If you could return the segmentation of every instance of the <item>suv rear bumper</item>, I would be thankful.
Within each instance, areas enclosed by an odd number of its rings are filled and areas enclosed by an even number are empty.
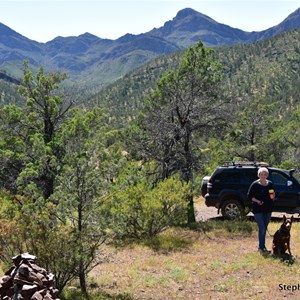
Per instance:
[[[205,202],[206,206],[210,207],[214,207],[219,208],[220,206],[219,198],[218,195],[216,195],[206,194],[205,197]]]

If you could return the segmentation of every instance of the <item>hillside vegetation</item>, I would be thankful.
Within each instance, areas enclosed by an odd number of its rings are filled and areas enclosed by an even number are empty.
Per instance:
[[[251,44],[242,44],[229,47],[221,47],[215,49],[216,58],[221,62],[224,72],[224,88],[230,91],[232,99],[239,102],[242,100],[250,101],[256,98],[266,98],[267,102],[273,103],[278,102],[277,108],[287,109],[289,105],[296,104],[299,100],[299,95],[297,87],[299,82],[300,41],[300,29],[296,29],[279,35],[273,38]],[[116,123],[120,126],[124,125],[135,116],[143,107],[145,97],[149,96],[150,89],[155,89],[158,79],[162,76],[169,70],[175,70],[177,67],[184,52],[179,52],[175,54],[167,56],[163,56],[134,70],[92,97],[88,100],[87,105],[92,106],[101,106],[109,109]]]
[[[104,39],[88,33],[75,36],[63,37],[59,36],[45,43],[39,43],[23,36],[0,22],[0,70],[4,70],[19,80],[22,76],[22,62],[28,59],[31,63],[31,70],[35,73],[40,65],[52,71],[67,72],[70,78],[63,84],[71,88],[73,97],[81,91],[83,94],[81,100],[85,99],[84,95],[96,92],[147,62],[164,55],[171,54],[185,49],[201,40],[208,47],[215,47],[226,46],[243,43],[250,43],[272,37],[300,26],[300,13],[299,9],[290,14],[279,24],[261,32],[247,32],[224,24],[190,8],[186,8],[179,11],[172,20],[167,20],[161,27],[136,35],[128,33],[116,40]]]
[[[62,82],[68,77],[65,73],[49,72],[42,67],[33,73],[28,62],[24,62],[22,85],[1,81],[0,128],[0,258],[5,267],[16,253],[26,251],[37,256],[41,266],[53,271],[59,291],[67,299],[75,299],[75,295],[67,296],[68,286],[74,282],[80,286],[80,297],[87,300],[89,294],[95,292],[89,286],[91,270],[98,272],[96,284],[118,299],[140,299],[145,292],[146,299],[151,299],[153,288],[159,287],[158,300],[167,294],[170,299],[190,297],[193,289],[199,289],[198,281],[200,276],[203,287],[200,295],[224,296],[257,299],[282,283],[286,274],[297,274],[298,262],[292,259],[286,263],[274,258],[261,257],[253,251],[255,239],[252,234],[253,223],[240,221],[235,229],[250,229],[247,234],[235,234],[227,223],[211,230],[209,222],[196,222],[195,199],[199,193],[201,179],[223,161],[242,160],[265,161],[275,166],[299,169],[300,164],[299,41],[300,30],[293,30],[264,41],[214,49],[205,47],[201,41],[184,51],[160,57],[130,73],[91,98],[79,102]],[[160,257],[160,244],[154,251],[139,245],[146,241],[148,248],[164,240],[164,233],[173,244]],[[278,274],[275,287],[268,276],[270,265]],[[272,299],[281,296],[281,290],[271,291]],[[153,270],[143,251],[148,251],[148,257],[157,268]],[[131,254],[138,256],[142,263],[134,264]],[[176,227],[178,238],[167,236]],[[115,259],[106,264],[106,259],[116,251]],[[129,273],[119,267],[133,264]],[[132,252],[126,248],[117,248],[128,244],[133,246]],[[110,274],[106,279],[100,265]],[[257,266],[262,266],[263,277],[258,273]],[[264,283],[256,283],[257,278],[263,278]],[[17,88],[19,97],[12,97]],[[119,277],[119,283],[113,280],[114,275]],[[228,228],[229,234],[224,233],[223,227]],[[103,294],[96,289],[96,297]],[[212,282],[221,273],[222,278]],[[216,249],[221,246],[222,250],[216,254]],[[141,273],[138,268],[148,269]]]

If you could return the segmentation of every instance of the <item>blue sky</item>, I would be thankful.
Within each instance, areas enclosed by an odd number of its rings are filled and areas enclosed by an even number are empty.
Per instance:
[[[0,22],[28,38],[41,42],[46,42],[58,36],[76,36],[88,32],[102,38],[116,39],[128,33],[135,34],[143,33],[162,26],[165,22],[173,19],[179,10],[189,7],[208,16],[221,23],[247,31],[260,31],[276,25],[282,21],[290,14],[300,7],[300,1],[268,0],[256,1],[238,0],[191,0],[187,1],[181,0],[95,0],[91,1],[75,0],[34,0],[30,1],[24,0],[0,0]]]

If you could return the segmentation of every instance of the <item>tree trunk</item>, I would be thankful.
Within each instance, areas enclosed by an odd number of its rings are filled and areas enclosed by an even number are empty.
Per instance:
[[[193,198],[193,194],[191,193],[188,197],[188,224],[195,223],[196,221],[195,216],[194,205]]]
[[[80,240],[80,245],[79,249],[80,253],[79,252],[80,257],[79,264],[79,278],[81,291],[83,295],[87,298],[88,298],[88,296],[86,284],[86,277],[84,265],[83,246],[82,242],[83,226],[82,221],[83,223],[83,210],[82,203],[81,199],[77,200],[79,201],[77,209],[78,217],[78,225],[77,223],[78,228],[78,232]]]
[[[250,161],[255,161],[255,151],[253,147],[254,147],[255,143],[255,133],[254,129],[251,133],[250,142],[251,147],[250,154]]]
[[[196,221],[195,216],[194,206],[193,197],[193,160],[192,155],[190,149],[190,140],[191,132],[189,124],[186,124],[185,140],[184,145],[185,164],[183,172],[184,172],[183,176],[186,183],[191,183],[191,188],[190,193],[188,196],[188,224],[194,223]]]
[[[54,190],[54,179],[52,175],[53,174],[49,174],[47,178],[45,179],[44,184],[44,199],[47,199],[53,194]]]
[[[79,278],[81,291],[84,296],[88,299],[89,298],[88,295],[86,284],[86,279],[83,263],[81,259],[79,269]]]

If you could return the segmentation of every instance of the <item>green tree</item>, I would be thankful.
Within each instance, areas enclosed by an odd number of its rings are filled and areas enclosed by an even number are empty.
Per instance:
[[[119,131],[109,131],[107,127],[107,117],[99,108],[89,112],[85,112],[78,109],[73,109],[60,128],[60,134],[56,136],[58,144],[64,145],[64,156],[59,166],[61,171],[55,177],[54,190],[47,202],[43,201],[32,201],[32,199],[17,195],[4,201],[0,200],[0,259],[10,260],[15,253],[27,251],[37,256],[41,263],[55,274],[57,284],[60,291],[72,278],[79,278],[82,292],[87,295],[86,278],[87,274],[93,267],[99,263],[98,256],[101,246],[109,236],[109,224],[108,213],[104,208],[104,203],[116,184],[118,170],[126,158],[122,155],[119,143]],[[10,202],[10,205],[3,205]]]
[[[32,197],[37,198],[41,195],[45,199],[49,198],[53,192],[55,175],[57,174],[58,166],[64,155],[63,146],[58,143],[57,135],[71,105],[64,103],[62,99],[55,94],[61,82],[66,78],[66,74],[52,73],[46,75],[42,66],[34,76],[29,69],[27,61],[24,64],[24,76],[22,84],[19,89],[20,94],[26,99],[25,105],[18,107],[14,105],[8,105],[1,108],[0,115],[1,120],[0,129],[0,138],[1,148],[0,157],[1,163],[0,176],[2,186],[14,191],[18,190]]]
[[[268,145],[270,141],[269,137],[277,126],[278,120],[276,116],[277,112],[274,110],[275,104],[266,104],[264,99],[259,98],[252,101],[245,107],[241,111],[237,113],[232,124],[231,130],[227,135],[227,145],[226,150],[228,154],[228,157],[234,160],[239,159],[250,161],[262,160],[271,163],[270,159],[272,158],[272,149],[269,149]]]
[[[24,138],[22,138],[21,127],[22,109],[14,105],[6,105],[0,109],[0,178],[1,187],[15,192],[17,191],[17,179],[23,168],[27,156],[26,153],[26,146]]]
[[[184,182],[189,183],[193,186],[193,173],[199,166],[199,144],[200,138],[207,135],[210,130],[221,130],[221,124],[224,124],[224,115],[223,104],[227,101],[220,88],[221,77],[221,66],[214,58],[214,53],[212,49],[205,48],[200,41],[194,46],[189,48],[186,52],[176,72],[171,71],[159,81],[156,90],[153,91],[150,97],[147,101],[145,110],[140,120],[140,125],[141,132],[137,131],[140,145],[138,149],[145,159],[155,160],[158,165],[158,171],[159,179],[169,178],[174,173],[179,172],[181,178]],[[188,222],[194,222],[195,218],[192,193],[190,193],[189,201],[188,218]]]
[[[270,137],[270,140],[274,146],[273,151],[276,151],[276,153],[280,153],[280,160],[277,161],[277,164],[281,165],[286,168],[300,168],[300,129],[299,125],[300,121],[300,104],[293,106],[292,111],[288,110],[284,118],[281,119],[279,124],[274,130]]]
[[[99,108],[92,111],[83,113],[79,110],[74,110],[70,119],[62,126],[62,143],[65,144],[65,154],[60,175],[56,177],[56,187],[51,199],[54,203],[58,203],[59,219],[70,227],[69,239],[73,247],[74,259],[76,262],[76,273],[79,279],[82,292],[87,295],[86,277],[89,271],[97,264],[96,256],[100,249],[100,245],[105,242],[108,236],[108,224],[107,213],[102,208],[106,198],[108,197],[113,189],[114,183],[123,158],[121,154],[121,149],[118,143],[118,131],[110,132],[107,127],[107,118]]]
[[[14,245],[12,249],[24,250],[40,256],[39,259],[54,271],[61,288],[75,275],[79,277],[82,290],[86,294],[86,274],[94,266],[96,254],[99,249],[99,245],[105,241],[107,228],[105,214],[101,215],[101,205],[114,183],[119,165],[119,161],[122,157],[118,143],[118,131],[110,132],[107,127],[108,119],[101,111],[96,109],[90,112],[85,112],[79,109],[71,109],[71,104],[65,104],[61,98],[53,94],[66,75],[60,74],[45,74],[41,67],[35,76],[28,70],[28,64],[25,63],[23,85],[20,89],[20,93],[26,98],[26,104],[21,107],[10,105],[1,108],[1,130],[0,134],[1,152],[1,173],[2,187],[7,187],[18,197],[17,193],[28,198],[28,202],[19,201],[21,213],[7,218],[6,228],[11,227],[16,223],[19,231],[25,233],[20,235],[19,243],[12,237],[9,242]],[[24,231],[25,224],[29,225],[32,230],[28,232]],[[49,213],[47,208],[51,203],[55,204]],[[60,233],[60,238],[56,237],[56,233]],[[5,183],[7,178],[11,184]],[[47,247],[53,251],[47,252]],[[69,234],[62,234],[63,230]],[[53,245],[57,246],[54,252]],[[35,239],[39,241],[34,243]]]

